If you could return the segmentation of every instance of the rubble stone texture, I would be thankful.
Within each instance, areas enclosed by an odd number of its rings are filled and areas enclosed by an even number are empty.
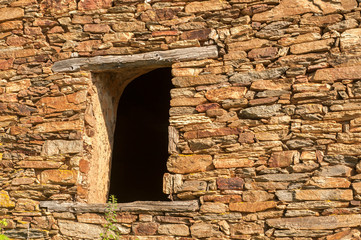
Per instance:
[[[178,1],[150,0],[0,0],[0,218],[8,221],[4,233],[12,239],[39,239],[64,240],[99,239],[104,230],[107,192],[112,141],[118,99],[127,83],[152,69],[168,66],[172,68],[170,112],[168,173],[164,173],[163,190],[174,201],[164,202],[119,203],[115,226],[122,239],[156,239],[160,240],[193,239],[312,240],[360,239],[361,209],[361,0],[196,0]]]

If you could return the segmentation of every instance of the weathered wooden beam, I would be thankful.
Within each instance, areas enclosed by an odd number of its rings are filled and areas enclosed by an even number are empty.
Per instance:
[[[195,211],[199,210],[199,204],[197,200],[190,201],[139,201],[128,203],[121,203],[117,204],[117,211],[126,212],[184,212]],[[41,208],[47,208],[48,211],[55,212],[73,212],[77,213],[94,212],[101,213],[106,211],[107,204],[97,204],[75,203],[67,203],[69,202],[62,203],[54,201],[43,201],[39,203]]]
[[[217,47],[212,45],[213,46],[187,48],[162,51],[157,51],[146,53],[130,55],[122,55],[100,56],[88,58],[74,58],[55,62],[52,68],[53,72],[74,72],[82,70],[87,70],[97,72],[113,70],[126,67],[155,67],[153,68],[171,66],[172,63],[180,61],[199,60],[209,58],[218,58],[218,52]]]

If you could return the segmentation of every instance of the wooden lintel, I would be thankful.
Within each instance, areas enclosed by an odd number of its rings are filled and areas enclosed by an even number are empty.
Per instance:
[[[139,201],[127,203],[117,203],[117,211],[126,212],[190,212],[199,210],[199,204],[197,200],[193,200],[189,201]],[[48,211],[53,212],[73,212],[77,213],[94,212],[101,213],[106,211],[107,204],[95,204],[77,203],[49,201],[43,201],[39,204],[41,208],[47,208]]]
[[[213,46],[187,48],[161,51],[157,51],[146,53],[130,55],[121,55],[101,56],[86,58],[74,58],[55,62],[52,68],[53,72],[74,72],[82,70],[87,70],[97,72],[116,70],[120,68],[124,68],[147,67],[154,68],[171,66],[172,63],[182,61],[199,60],[209,58],[218,58],[218,51],[216,46],[212,45]]]

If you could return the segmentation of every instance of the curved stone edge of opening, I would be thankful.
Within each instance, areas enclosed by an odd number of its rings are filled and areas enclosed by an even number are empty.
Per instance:
[[[82,179],[86,179],[82,184],[88,189],[81,197],[77,197],[77,202],[98,203],[106,203],[110,181],[110,166],[116,119],[116,113],[119,99],[124,89],[131,81],[140,76],[155,69],[165,67],[171,67],[173,63],[184,61],[188,61],[217,58],[219,54],[217,46],[211,45],[212,46],[186,48],[129,55],[101,56],[85,58],[74,58],[55,62],[52,69],[55,72],[70,72],[83,71],[91,73],[92,77],[92,81],[89,86],[91,90],[91,94],[89,94],[86,112],[87,117],[86,122],[91,119],[94,125],[94,135],[90,137],[92,144],[89,151],[84,154],[85,160],[89,161],[90,167],[89,171],[83,175]]]

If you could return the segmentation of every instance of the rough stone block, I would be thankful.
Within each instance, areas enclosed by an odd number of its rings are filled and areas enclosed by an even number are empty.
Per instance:
[[[159,234],[177,236],[189,236],[190,232],[188,226],[184,224],[163,224],[159,226],[158,231]]]
[[[71,141],[65,140],[46,140],[42,148],[42,156],[52,156],[62,154],[71,154],[78,153],[82,152],[83,148],[83,141],[81,140],[75,140]]]
[[[186,5],[185,10],[186,13],[209,12],[210,11],[222,10],[225,9],[230,8],[230,6],[228,2],[219,1],[215,0],[209,0],[211,1],[196,2],[192,2]]]
[[[212,156],[208,155],[173,155],[169,157],[167,164],[168,171],[175,173],[185,174],[186,173],[190,173],[203,172],[207,170],[209,170],[213,168],[212,160]]]
[[[59,226],[60,232],[66,236],[78,238],[92,239],[96,239],[99,238],[100,234],[104,232],[104,230],[101,226],[93,224],[80,223],[71,221],[59,220]]]
[[[270,219],[266,220],[267,225],[274,228],[279,229],[292,229],[292,230],[296,229],[315,230],[334,229],[346,227],[355,227],[361,224],[361,215],[357,214],[351,215],[342,215],[324,216],[316,217],[312,216],[308,217],[286,218]]]
[[[20,8],[15,8],[5,7],[0,9],[0,21],[5,21],[14,19],[21,18],[24,16],[24,9]]]
[[[241,178],[235,177],[233,178],[217,178],[217,185],[218,189],[223,190],[242,190],[244,186],[244,180]]]
[[[270,158],[268,163],[270,167],[287,167],[291,165],[294,161],[295,159],[296,161],[298,160],[300,155],[298,151],[283,151],[281,152],[273,152]]]
[[[8,192],[2,190],[1,192],[0,190],[0,207],[3,208],[14,208],[15,206],[15,202],[11,201],[9,196]]]
[[[260,212],[268,209],[275,208],[277,205],[277,203],[273,201],[268,201],[264,202],[258,202],[254,203],[248,202],[237,202],[233,203],[231,202],[229,206],[230,211],[245,212]]]
[[[151,235],[155,235],[158,229],[159,225],[158,223],[150,222],[146,222],[142,223],[137,223],[132,225],[132,231],[137,235],[144,236]]]
[[[40,176],[40,180],[42,184],[53,184],[68,185],[72,185],[76,184],[77,180],[78,172],[74,170],[46,170],[41,172]]]
[[[255,14],[252,19],[254,21],[261,22],[274,21],[279,20],[283,18],[292,16],[299,15],[306,13],[320,13],[321,11],[318,7],[313,4],[313,3],[306,0],[300,0],[296,2],[292,0],[283,0],[280,4],[268,11],[260,13]]]
[[[295,199],[298,200],[304,200],[317,201],[321,200],[340,201],[348,201],[353,200],[353,194],[352,190],[349,189],[345,190],[338,189],[332,190],[320,189],[312,190],[295,190]]]

